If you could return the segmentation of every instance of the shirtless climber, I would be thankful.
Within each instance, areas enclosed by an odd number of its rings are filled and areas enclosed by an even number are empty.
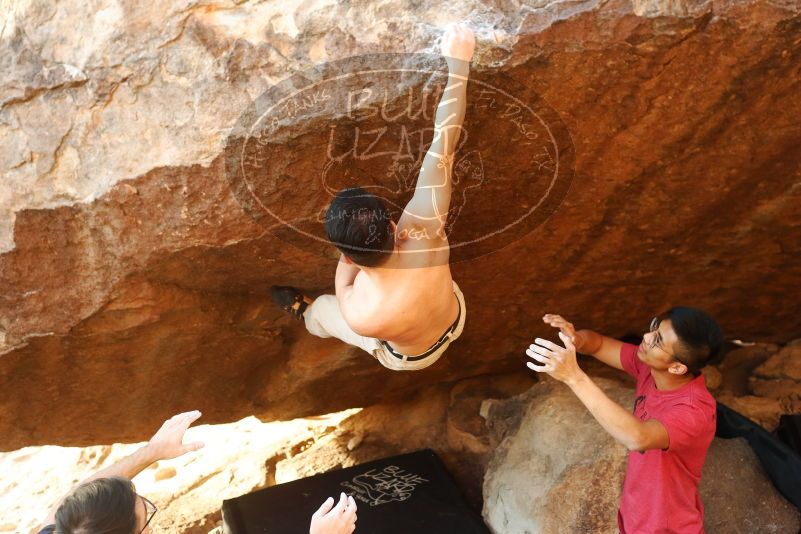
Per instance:
[[[393,370],[418,370],[434,364],[464,329],[466,310],[463,294],[452,279],[449,263],[449,244],[444,229],[449,208],[452,186],[451,177],[455,149],[460,136],[466,105],[466,90],[475,41],[473,31],[463,25],[452,25],[443,35],[441,49],[448,65],[449,77],[436,112],[432,144],[424,158],[414,194],[396,225],[381,199],[361,188],[344,189],[337,194],[326,211],[325,227],[329,239],[342,252],[335,276],[336,295],[323,295],[313,300],[293,287],[273,287],[273,300],[292,315],[303,318],[309,332],[320,337],[334,337],[369,352],[384,366]]]

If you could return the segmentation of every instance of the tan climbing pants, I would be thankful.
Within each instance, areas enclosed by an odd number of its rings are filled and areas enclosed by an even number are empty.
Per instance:
[[[393,370],[405,371],[422,369],[435,363],[453,341],[457,339],[463,331],[466,317],[466,309],[464,296],[457,284],[453,281],[453,289],[460,306],[459,316],[457,320],[432,347],[419,356],[405,356],[393,351],[380,339],[362,336],[353,331],[347,323],[341,311],[335,295],[323,295],[317,298],[305,311],[304,318],[307,329],[311,334],[324,338],[335,337],[349,344],[360,348],[372,355],[384,366]]]

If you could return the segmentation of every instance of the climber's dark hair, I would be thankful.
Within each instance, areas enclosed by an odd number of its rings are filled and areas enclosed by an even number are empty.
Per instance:
[[[136,534],[136,511],[137,495],[133,484],[130,480],[120,477],[99,478],[82,484],[66,497],[57,510],[55,516],[55,534]]]
[[[394,237],[391,225],[391,216],[381,199],[361,188],[347,188],[338,192],[326,211],[325,227],[328,238],[335,246],[356,264],[365,267],[375,267],[387,260],[394,247]]]
[[[678,339],[674,346],[678,358],[688,367],[688,371],[696,376],[704,366],[718,354],[724,342],[724,337],[721,329],[717,322],[707,313],[699,309],[688,307],[674,307],[667,311],[662,317],[670,320]]]

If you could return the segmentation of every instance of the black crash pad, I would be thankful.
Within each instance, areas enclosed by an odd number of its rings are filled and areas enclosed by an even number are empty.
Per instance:
[[[432,450],[423,450],[417,452],[383,459],[266,488],[223,502],[223,524],[225,532],[231,534],[301,534],[308,531],[311,516],[329,496],[338,499],[342,491],[353,496],[357,504],[356,534],[490,534],[488,530],[476,512],[467,505],[457,487],[442,463]]]

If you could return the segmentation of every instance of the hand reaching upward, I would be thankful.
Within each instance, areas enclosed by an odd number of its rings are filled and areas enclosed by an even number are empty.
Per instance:
[[[154,462],[175,458],[189,452],[198,450],[205,445],[200,442],[183,444],[183,439],[186,431],[191,424],[201,416],[200,410],[178,414],[167,420],[163,424],[146,445],[140,448],[135,452],[111,465],[97,471],[82,481],[81,485],[100,479],[112,477],[121,477],[129,479],[134,477]],[[55,523],[56,511],[67,496],[74,492],[75,486],[53,506],[43,525],[50,525]]]
[[[153,436],[150,440],[147,447],[155,460],[165,460],[175,458],[189,452],[196,451],[205,445],[200,442],[196,442],[183,444],[184,435],[189,426],[201,416],[201,412],[197,410],[178,414],[165,421],[159,430]]]
[[[473,56],[475,44],[475,37],[473,31],[465,24],[452,24],[448,26],[441,40],[441,49],[443,56],[469,62]]]
[[[576,331],[574,325],[565,319],[561,315],[553,314],[547,314],[543,316],[543,322],[555,328],[557,328],[564,334],[571,339],[571,340],[579,349],[576,337]]]

